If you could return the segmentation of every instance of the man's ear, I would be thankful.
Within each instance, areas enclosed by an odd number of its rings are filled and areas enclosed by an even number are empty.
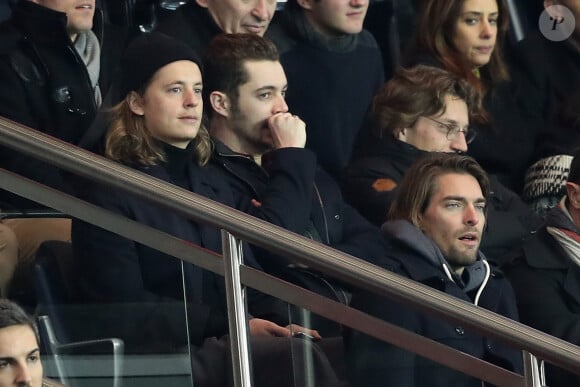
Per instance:
[[[566,183],[566,189],[569,205],[576,209],[580,209],[580,186],[577,184],[571,182],[567,182],[569,183]]]
[[[126,98],[126,100],[130,109],[133,113],[137,115],[142,116],[145,114],[144,109],[144,102],[143,97],[136,92],[132,90]]]
[[[423,232],[423,219],[422,214],[418,214],[416,219],[415,222],[416,223],[415,226],[420,230]]]
[[[208,0],[195,0],[197,4],[201,7],[206,8],[208,8]]]
[[[313,9],[312,8],[312,1],[314,0],[297,0],[298,5],[304,9],[309,10]]]
[[[210,93],[209,100],[213,110],[220,115],[227,117],[231,116],[230,115],[230,111],[231,105],[228,97],[225,93],[218,91],[214,91]]]

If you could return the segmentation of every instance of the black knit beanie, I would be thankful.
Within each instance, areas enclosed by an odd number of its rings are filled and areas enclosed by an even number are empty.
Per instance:
[[[194,50],[184,43],[166,35],[158,32],[153,32],[142,35],[133,40],[126,50],[123,57],[121,67],[121,76],[119,89],[120,97],[123,98],[130,92],[140,90],[155,73],[158,70],[164,66],[173,62],[183,60],[188,60],[197,64],[202,72],[202,64],[201,60]]]

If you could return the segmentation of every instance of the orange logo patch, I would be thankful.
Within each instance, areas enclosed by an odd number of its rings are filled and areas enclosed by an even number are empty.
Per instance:
[[[392,191],[397,185],[397,184],[394,180],[387,178],[383,178],[375,180],[372,186],[375,191],[379,192]]]

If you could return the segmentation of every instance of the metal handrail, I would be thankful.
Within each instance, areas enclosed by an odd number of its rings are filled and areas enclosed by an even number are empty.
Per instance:
[[[243,284],[295,305],[308,309],[312,312],[382,340],[388,342],[449,367],[497,385],[506,385],[511,387],[528,386],[524,384],[521,376],[489,363],[376,318],[332,300],[254,269],[243,266],[239,270]],[[10,172],[0,169],[0,177],[3,187],[13,192],[29,192],[28,198],[45,205],[54,207],[66,212],[75,217],[172,256],[228,278],[235,272],[234,268],[227,269],[218,254],[199,248],[196,252],[190,243],[180,243],[178,238],[60,192],[41,185]],[[232,320],[230,326],[236,330],[232,345],[232,355],[236,354],[235,347],[239,347],[244,356],[238,355],[237,361],[248,355],[242,348],[243,332],[239,332],[241,316],[237,316],[237,320]],[[224,257],[236,249],[224,247]],[[234,360],[234,366],[239,367],[241,376],[243,366]],[[377,267],[376,271],[387,271]],[[234,317],[232,311],[228,317]]]
[[[162,206],[172,209],[197,221],[225,229],[238,237],[353,284],[455,322],[460,323],[488,336],[497,338],[513,346],[533,353],[537,356],[561,367],[580,374],[580,348],[569,343],[483,309],[457,299],[348,255],[302,237],[228,207],[105,159],[13,122],[0,118],[0,143],[75,173],[123,190]],[[245,284],[245,274],[242,279]]]

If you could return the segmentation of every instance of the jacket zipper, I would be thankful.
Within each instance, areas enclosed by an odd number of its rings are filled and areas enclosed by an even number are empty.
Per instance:
[[[324,225],[325,229],[325,236],[327,245],[330,245],[329,234],[328,224],[326,214],[325,207],[318,188],[316,183],[314,182],[313,186],[317,196],[320,207],[322,212]]]

